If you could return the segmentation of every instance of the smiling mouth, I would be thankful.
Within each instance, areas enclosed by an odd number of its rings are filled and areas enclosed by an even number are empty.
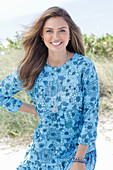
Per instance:
[[[52,45],[57,46],[63,43],[61,42],[55,43],[51,42]]]

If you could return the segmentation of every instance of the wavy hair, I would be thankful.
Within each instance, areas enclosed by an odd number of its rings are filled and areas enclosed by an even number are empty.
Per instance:
[[[34,85],[36,80],[40,73],[43,69],[46,63],[48,55],[48,50],[43,41],[42,40],[41,36],[44,24],[50,17],[63,17],[63,19],[67,22],[69,26],[71,39],[70,40],[66,48],[68,51],[76,53],[83,55],[85,55],[84,43],[83,42],[83,37],[79,28],[74,22],[68,13],[68,12],[61,8],[56,6],[48,9],[37,19],[31,27],[26,27],[27,31],[25,31],[22,35],[22,43],[24,50],[24,55],[22,60],[20,61],[19,66],[19,78],[22,80],[23,86],[26,90],[31,90]]]

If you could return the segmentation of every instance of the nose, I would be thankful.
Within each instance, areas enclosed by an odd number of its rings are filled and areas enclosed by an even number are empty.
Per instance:
[[[55,40],[59,39],[59,37],[58,32],[54,32],[53,34],[53,38],[52,36],[53,40]]]

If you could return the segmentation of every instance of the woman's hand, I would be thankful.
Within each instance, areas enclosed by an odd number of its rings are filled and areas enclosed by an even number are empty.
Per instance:
[[[86,170],[86,168],[85,163],[82,163],[74,162],[71,167],[70,170]]]
[[[40,122],[40,118],[34,106],[34,110],[33,114],[38,117],[38,118]]]
[[[40,118],[36,110],[35,106],[27,103],[22,102],[22,104],[19,110],[20,111],[29,113],[34,115],[38,117],[40,123]]]

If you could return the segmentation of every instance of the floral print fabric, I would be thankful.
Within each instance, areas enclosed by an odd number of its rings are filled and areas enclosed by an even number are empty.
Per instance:
[[[99,101],[99,90],[98,79],[94,64],[90,59],[84,56],[75,53],[75,55],[65,64],[59,67],[53,67],[49,66],[47,62],[39,76],[36,81],[32,89],[27,92],[31,97],[33,101],[37,111],[40,117],[40,123],[36,129],[34,133],[33,140],[31,144],[30,144],[26,153],[24,161],[19,165],[18,170],[36,170],[34,169],[42,170],[40,169],[47,170],[51,169],[64,170],[68,170],[72,164],[72,160],[76,153],[79,144],[85,145],[89,145],[86,156],[88,157],[86,162],[87,168],[90,166],[89,170],[91,170],[91,165],[87,164],[92,160],[92,165],[94,167],[96,159],[95,155],[93,160],[91,155],[94,155],[95,147],[95,142],[97,134],[98,111]],[[14,98],[14,94],[24,89],[20,88],[21,82],[18,78],[17,70],[10,75],[3,80],[0,85],[0,105],[9,111],[13,113],[17,112],[21,106],[22,102]],[[58,109],[58,113],[53,113],[51,109],[55,104]]]

